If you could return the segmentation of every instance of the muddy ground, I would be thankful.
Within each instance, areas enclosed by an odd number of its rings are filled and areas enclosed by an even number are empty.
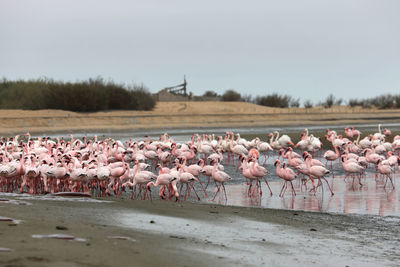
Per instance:
[[[1,195],[0,207],[0,248],[8,248],[12,251],[0,252],[0,266],[199,266],[290,266],[397,266],[400,261],[399,244],[400,218],[363,215],[343,215],[323,213],[226,206],[184,202],[168,202],[159,200],[147,201],[136,201],[128,199],[107,198],[110,202],[68,201],[60,198],[47,200],[39,199],[18,200],[18,196]],[[70,235],[85,240],[42,239],[33,238],[33,235],[47,235],[58,234]],[[8,221],[3,217],[11,218],[17,221]]]

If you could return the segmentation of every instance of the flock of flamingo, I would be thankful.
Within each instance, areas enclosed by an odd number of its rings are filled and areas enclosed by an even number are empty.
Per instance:
[[[341,162],[346,177],[350,176],[362,186],[361,179],[367,168],[371,167],[376,172],[375,179],[380,173],[394,189],[393,175],[399,163],[400,136],[395,136],[392,143],[387,141],[392,132],[387,129],[382,130],[379,124],[378,132],[367,136],[360,141],[361,133],[353,127],[344,129],[344,135],[340,135],[335,131],[327,129],[325,137],[332,145],[333,150],[327,150],[322,157],[322,141],[304,129],[300,142],[294,144],[288,135],[280,135],[277,131],[269,134],[269,142],[264,142],[259,137],[249,141],[231,132],[226,132],[225,136],[205,135],[194,134],[187,143],[176,143],[168,134],[164,134],[157,140],[151,140],[149,136],[144,140],[123,142],[111,139],[99,140],[96,136],[92,139],[76,139],[71,135],[71,140],[43,138],[31,139],[30,133],[1,141],[0,146],[0,192],[27,192],[31,194],[68,194],[101,196],[110,195],[120,196],[123,191],[132,190],[131,197],[137,199],[152,198],[151,187],[159,187],[159,196],[163,199],[185,200],[193,195],[200,200],[200,195],[193,184],[198,183],[202,190],[201,195],[208,196],[206,190],[211,180],[216,187],[212,202],[221,191],[227,200],[225,185],[232,177],[224,171],[224,165],[234,165],[246,180],[249,196],[262,194],[261,180],[265,181],[271,197],[273,193],[267,181],[269,172],[266,168],[270,152],[278,157],[274,162],[277,176],[284,180],[279,196],[283,197],[287,188],[291,188],[292,194],[297,194],[292,181],[299,177],[300,191],[310,182],[312,186],[309,191],[315,194],[325,181],[332,195],[333,191],[325,177],[333,171],[333,165],[335,161]]]

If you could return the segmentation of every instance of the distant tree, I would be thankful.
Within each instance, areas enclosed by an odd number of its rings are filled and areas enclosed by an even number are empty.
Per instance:
[[[312,108],[313,106],[313,104],[311,100],[305,100],[303,104],[304,108]]]
[[[276,93],[268,95],[256,97],[255,102],[260,105],[273,107],[286,108],[292,105],[293,103],[293,107],[298,105],[299,100],[293,100],[290,96],[286,95],[280,95]]]
[[[330,94],[326,99],[325,102],[322,103],[325,108],[329,108],[332,107],[333,103],[334,105],[335,97],[334,98],[333,94]]]
[[[348,105],[351,107],[360,106],[362,106],[362,100],[358,101],[360,100],[355,99],[351,99],[348,101]]]
[[[230,90],[226,90],[222,96],[222,101],[239,101],[241,100],[241,96],[240,93],[239,93],[232,89],[228,89]]]
[[[241,99],[243,102],[253,103],[254,101],[252,95],[248,94],[246,94],[242,96]]]
[[[132,86],[128,87],[129,91],[130,89],[131,101],[136,109],[141,110],[152,110],[154,107],[156,103],[155,99],[151,93],[150,93],[148,88],[143,84],[134,84]]]
[[[393,95],[394,104],[394,108],[398,108],[396,109],[400,108],[400,95],[395,95],[394,97]]]
[[[0,109],[30,109],[34,110],[41,109],[60,109],[81,112],[90,112],[104,110],[150,110],[155,106],[155,101],[144,85],[134,85],[130,88],[127,88],[123,85],[115,83],[111,81],[105,81],[102,77],[92,78],[85,81],[69,82],[56,81],[46,78],[24,81],[25,80],[9,81],[4,78],[0,81]]]
[[[215,91],[210,90],[206,91],[203,95],[205,97],[217,97],[218,95]]]
[[[325,108],[330,108],[334,105],[342,105],[340,104],[344,101],[341,99],[336,99],[334,95],[332,94],[330,94],[325,100],[325,101],[321,103]]]
[[[297,99],[291,99],[289,103],[290,107],[300,107],[300,100],[299,98]]]

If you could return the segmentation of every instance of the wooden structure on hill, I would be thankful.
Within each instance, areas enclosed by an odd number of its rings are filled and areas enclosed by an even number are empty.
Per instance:
[[[192,94],[188,94],[187,91],[187,82],[185,77],[184,75],[184,80],[182,84],[174,85],[176,86],[167,87],[155,94],[155,97],[157,101],[187,101],[191,100]]]
[[[174,85],[176,86],[167,87],[159,91],[158,93],[154,94],[156,101],[166,102],[187,101],[217,101],[218,97],[195,96],[194,96],[192,92],[187,93],[187,83],[186,78],[184,75],[184,80],[182,84]]]
[[[186,89],[187,89],[187,84],[185,76],[184,77],[184,82],[181,84],[175,86],[169,87],[164,88],[163,90],[167,90],[168,92],[172,94],[184,96],[188,96]]]

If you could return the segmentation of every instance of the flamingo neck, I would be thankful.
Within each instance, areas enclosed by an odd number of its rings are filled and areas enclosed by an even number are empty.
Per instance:
[[[306,165],[308,169],[309,171],[311,167],[311,158],[309,157],[307,157],[306,161]]]
[[[277,130],[276,133],[276,137],[274,141],[277,141],[279,138],[280,134]]]
[[[339,155],[339,153],[338,146],[335,146],[336,157],[340,156]],[[348,149],[348,147],[346,146],[347,151]]]

